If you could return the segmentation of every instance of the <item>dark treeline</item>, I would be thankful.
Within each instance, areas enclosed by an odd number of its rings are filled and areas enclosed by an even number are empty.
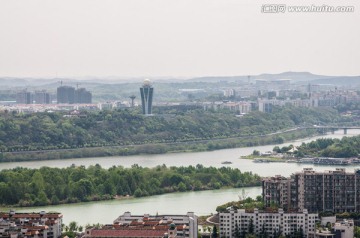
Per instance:
[[[204,111],[200,109],[188,110],[168,110],[152,117],[145,117],[137,110],[120,110],[91,112],[85,111],[78,115],[68,115],[63,112],[20,114],[5,112],[0,113],[0,152],[13,152],[47,150],[107,146],[118,146],[156,143],[189,142],[204,140],[255,135],[261,135],[306,124],[316,124],[320,122],[326,124],[343,122],[336,110],[328,109],[322,109],[296,108],[286,107],[284,108],[275,108],[273,113],[252,112],[240,118],[234,116],[233,112],[225,111]]]
[[[360,109],[360,102],[350,102],[346,103],[342,103],[337,105],[336,108],[339,112],[344,112],[351,111],[356,113],[357,114],[359,113]]]
[[[342,158],[357,157],[360,153],[360,136],[353,137],[344,137],[341,139],[330,139],[325,138],[316,140],[309,143],[302,143],[302,145],[296,148],[298,149],[297,154],[303,155],[327,157]]]
[[[257,175],[247,172],[242,173],[239,169],[225,168],[203,167],[202,165],[183,167],[171,167],[169,168],[164,165],[153,168],[144,168],[134,164],[131,168],[115,167],[104,169],[99,165],[95,165],[87,168],[83,167],[54,168],[44,167],[37,169],[18,168],[0,171],[0,204],[9,205],[32,206],[42,206],[42,205],[111,199],[116,195],[123,196],[133,196],[137,197],[174,192],[192,191],[211,189],[218,189],[224,187],[233,187],[256,186],[260,185],[261,178]]]

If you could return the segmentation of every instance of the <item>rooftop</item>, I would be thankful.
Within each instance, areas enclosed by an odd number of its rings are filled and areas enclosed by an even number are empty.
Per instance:
[[[143,230],[121,230],[115,229],[117,230],[93,230],[91,233],[90,237],[122,237],[120,236],[127,237],[138,237],[142,236],[151,237],[163,237],[167,231],[161,230],[151,230],[147,229]]]

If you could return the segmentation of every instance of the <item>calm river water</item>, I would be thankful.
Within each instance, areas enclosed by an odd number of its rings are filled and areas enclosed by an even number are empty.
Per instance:
[[[16,208],[16,211],[57,211],[64,214],[64,221],[66,225],[71,221],[76,221],[80,224],[84,225],[88,223],[111,223],[118,216],[127,211],[137,214],[142,214],[146,213],[155,214],[184,214],[188,211],[193,211],[199,215],[206,215],[211,213],[215,213],[216,206],[229,201],[238,200],[238,195],[245,194],[251,197],[255,197],[261,194],[261,187],[252,187],[241,189],[227,189],[208,191],[189,192],[168,194],[141,198],[130,198],[117,200],[53,206],[29,208]],[[0,163],[0,169],[6,169],[18,167],[39,168],[43,166],[54,167],[67,167],[73,164],[86,166],[98,164],[105,168],[113,166],[120,166],[129,167],[134,164],[137,164],[144,167],[153,167],[164,164],[168,166],[184,166],[200,164],[207,166],[221,167],[225,165],[220,163],[227,160],[233,163],[225,166],[238,168],[242,171],[251,171],[262,176],[272,176],[278,174],[287,176],[306,167],[314,167],[316,170],[321,171],[335,168],[330,166],[315,166],[308,164],[284,163],[254,163],[250,160],[240,159],[240,156],[251,154],[255,149],[261,152],[271,151],[274,145],[229,149],[207,152],[185,153],[154,155],[118,156],[112,157],[90,158],[44,161],[5,163]],[[318,138],[343,138],[343,131],[337,131],[332,134],[295,141],[279,145],[280,147],[291,144],[295,145],[299,145],[303,142],[309,142]],[[360,135],[360,130],[348,130],[347,136]],[[360,166],[346,166],[345,168],[350,171]],[[0,208],[0,210],[7,210],[10,208]]]

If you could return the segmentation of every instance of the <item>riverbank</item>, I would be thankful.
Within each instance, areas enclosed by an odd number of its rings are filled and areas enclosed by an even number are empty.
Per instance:
[[[254,155],[250,154],[252,155],[241,156],[240,159],[244,159],[251,160],[256,163],[271,162],[285,162],[289,159],[285,157],[266,156],[257,155]]]
[[[123,146],[91,147],[87,147],[72,149],[44,150],[36,151],[4,152],[0,153],[0,162],[12,162],[44,160],[53,160],[77,158],[102,157],[111,156],[127,156],[143,154],[158,154],[175,153],[194,152],[211,151],[223,149],[247,147],[276,144],[280,144],[285,142],[317,135],[319,135],[318,130],[308,129],[301,129],[299,128],[295,130],[289,130],[282,132],[273,133],[266,135],[260,135],[231,138],[212,139],[195,141],[189,141],[169,143],[153,143],[139,145]]]

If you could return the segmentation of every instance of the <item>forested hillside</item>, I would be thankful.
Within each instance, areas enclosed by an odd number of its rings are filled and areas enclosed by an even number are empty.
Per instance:
[[[272,113],[253,112],[240,118],[234,116],[233,112],[223,111],[214,112],[197,109],[185,111],[175,110],[162,111],[162,113],[151,117],[145,117],[137,110],[121,110],[90,112],[84,111],[79,114],[70,116],[64,113],[54,112],[50,113],[16,114],[3,112],[0,117],[0,151],[22,151],[75,148],[117,145],[127,145],[170,142],[193,141],[253,135],[261,135],[306,124],[329,123],[337,123],[343,120],[335,110],[330,109],[284,108],[278,108]]]
[[[223,167],[218,169],[213,167],[206,168],[201,165],[184,167],[173,167],[167,168],[165,165],[154,168],[144,168],[134,165],[130,168],[116,167],[115,166],[109,169],[103,169],[99,164],[88,168],[83,167],[53,168],[44,167],[40,169],[36,169],[18,168],[10,170],[4,170],[0,171],[0,204],[26,206],[55,204],[107,199],[112,199],[116,195],[126,196],[127,195],[138,197],[179,191],[180,192],[192,190],[217,189],[224,187],[234,187],[255,186],[260,185],[261,178],[257,175],[247,172],[243,173],[238,169],[227,168]]]

